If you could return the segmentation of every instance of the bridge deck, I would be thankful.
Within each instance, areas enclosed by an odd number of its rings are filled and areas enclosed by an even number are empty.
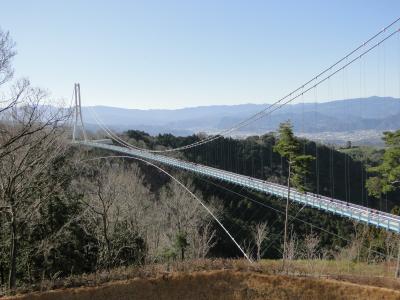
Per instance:
[[[123,147],[90,141],[80,141],[77,143],[87,146],[109,150],[141,158],[171,166],[196,173],[205,176],[217,179],[269,194],[285,198],[287,197],[287,187],[285,186],[238,174],[222,170],[169,157],[144,151],[130,149]],[[395,215],[375,210],[358,205],[347,203],[343,201],[311,193],[302,193],[292,188],[290,199],[298,203],[304,204],[319,209],[327,211],[359,221],[370,224],[396,232],[400,233],[400,217]]]

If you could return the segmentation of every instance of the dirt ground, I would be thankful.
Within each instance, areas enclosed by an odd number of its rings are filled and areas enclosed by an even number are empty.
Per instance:
[[[400,290],[348,282],[339,280],[296,276],[272,275],[267,275],[249,271],[225,270],[208,271],[194,272],[179,272],[167,274],[153,278],[139,278],[109,282],[97,286],[60,289],[39,293],[31,293],[2,299],[39,300],[111,299],[136,299],[140,300],[153,299],[161,300],[168,299],[308,299],[322,299],[326,300],[333,299],[400,299]]]

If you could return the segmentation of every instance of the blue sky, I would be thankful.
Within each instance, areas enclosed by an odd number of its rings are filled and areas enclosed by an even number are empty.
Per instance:
[[[286,93],[353,48],[400,15],[400,1],[394,0],[276,1],[122,1],[74,1],[15,0],[2,2],[0,13],[0,27],[4,30],[9,30],[17,44],[18,55],[15,60],[16,77],[28,76],[34,84],[48,89],[55,98],[70,99],[74,82],[80,82],[84,105],[103,105],[133,108],[173,108],[215,104],[270,103]],[[365,96],[379,93],[399,97],[399,78],[389,74],[394,65],[399,66],[400,39],[396,38],[393,42],[372,55],[367,62],[371,83],[379,70],[388,70],[385,81],[361,92],[355,75],[347,75],[349,87],[345,89],[337,82],[336,94],[323,88],[311,97],[324,101],[334,98]]]

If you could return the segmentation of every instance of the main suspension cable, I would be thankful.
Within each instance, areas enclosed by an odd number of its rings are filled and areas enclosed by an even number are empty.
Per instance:
[[[323,74],[331,70],[341,62],[348,59],[349,56],[363,47],[369,42],[375,38],[378,34],[364,43],[355,50],[352,51],[351,54],[347,55],[336,63],[322,72],[306,83],[286,96],[277,101],[266,108],[234,126],[215,135],[188,145],[175,148],[160,150],[151,150],[137,147],[126,142],[117,136],[105,125],[101,126],[111,138],[116,140],[121,143],[130,148],[155,153],[173,152],[188,149],[202,145],[223,137],[225,135],[242,128],[264,117],[269,115],[282,107],[307,93],[349,66],[386,41],[400,31],[400,29],[397,29],[387,36],[348,62],[308,88],[292,97],[291,96],[304,87],[315,80],[316,80]],[[383,33],[391,25],[382,30]],[[400,20],[399,17],[393,24]],[[282,101],[288,98],[288,100]]]

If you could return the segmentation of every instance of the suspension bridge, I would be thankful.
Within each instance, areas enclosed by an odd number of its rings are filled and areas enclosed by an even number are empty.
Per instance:
[[[269,115],[280,108],[314,89],[354,63],[398,33],[400,29],[390,30],[400,19],[397,19],[365,42],[308,81],[303,84],[293,91],[258,113],[253,115],[239,123],[215,135],[191,144],[171,149],[157,150],[141,149],[122,140],[115,134],[101,121],[97,120],[98,125],[103,129],[112,140],[93,140],[89,140],[85,132],[81,106],[80,88],[79,84],[75,84],[74,96],[75,100],[75,119],[73,133],[73,142],[82,146],[101,149],[110,151],[190,172],[217,180],[243,187],[251,190],[285,199],[288,194],[286,186],[244,175],[168,156],[164,153],[190,149],[213,141],[217,139]],[[313,193],[300,191],[292,188],[289,199],[297,203],[364,223],[395,232],[400,233],[400,217],[389,213],[354,204],[342,200]],[[83,139],[78,140],[77,132],[80,128]],[[383,35],[385,36],[371,45],[371,43]],[[114,145],[113,140],[123,146]]]

